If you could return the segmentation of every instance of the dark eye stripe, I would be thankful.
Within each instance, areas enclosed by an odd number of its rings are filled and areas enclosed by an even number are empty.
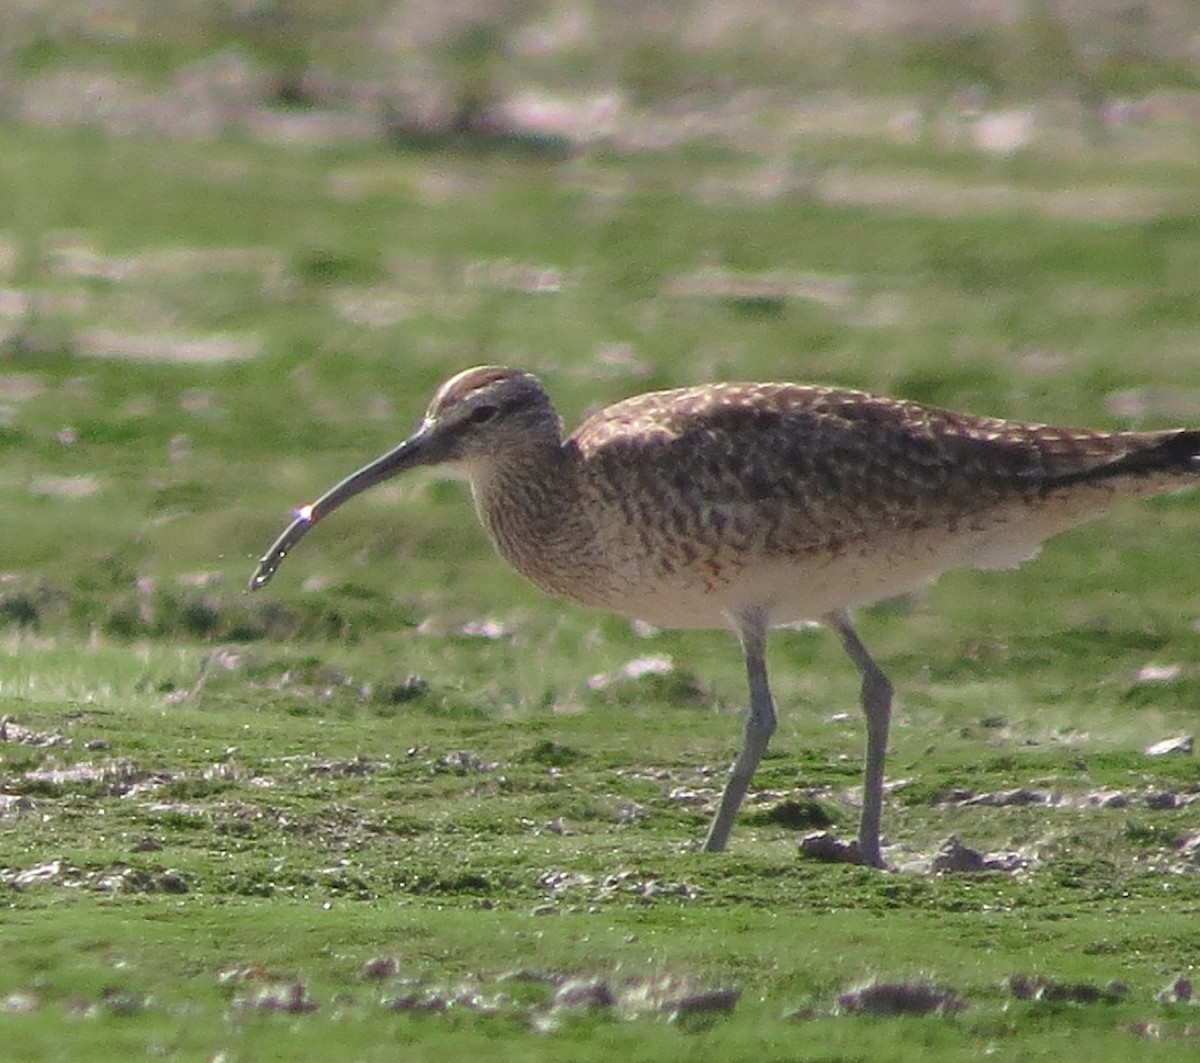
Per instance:
[[[499,408],[494,405],[481,405],[472,410],[468,418],[469,422],[473,424],[483,424],[493,419],[499,412]]]

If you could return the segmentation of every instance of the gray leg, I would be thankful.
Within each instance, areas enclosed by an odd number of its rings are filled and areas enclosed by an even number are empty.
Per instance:
[[[738,632],[744,651],[749,682],[750,704],[744,742],[722,796],[719,808],[713,820],[703,847],[704,851],[719,852],[725,849],[734,821],[761,759],[776,728],[776,714],[768,682],[765,660],[765,648],[768,628],[765,615],[757,613],[738,619]]]
[[[870,866],[885,867],[880,850],[880,834],[885,763],[893,690],[891,682],[862,644],[846,612],[837,612],[823,618],[839,635],[846,650],[862,676],[861,701],[866,720],[867,738],[865,758],[863,803],[858,843],[863,862]]]

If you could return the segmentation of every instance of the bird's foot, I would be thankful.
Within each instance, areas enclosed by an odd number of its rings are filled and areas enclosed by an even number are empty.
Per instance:
[[[799,847],[801,854],[811,859],[827,863],[848,863],[875,867],[883,869],[887,867],[877,849],[870,860],[865,856],[859,840],[845,841],[839,840],[831,831],[817,831],[809,834],[802,838]]]

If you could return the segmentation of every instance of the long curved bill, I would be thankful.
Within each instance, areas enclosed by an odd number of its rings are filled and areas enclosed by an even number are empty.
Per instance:
[[[373,486],[427,460],[423,431],[418,431],[414,436],[344,479],[312,503],[301,506],[295,511],[296,517],[261,558],[249,583],[249,590],[254,591],[262,588],[270,581],[287,555],[318,521],[327,516],[351,498]]]

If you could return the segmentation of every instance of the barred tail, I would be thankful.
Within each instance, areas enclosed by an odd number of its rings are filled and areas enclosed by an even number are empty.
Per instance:
[[[1129,449],[1117,458],[1080,470],[1056,475],[1043,480],[1043,486],[1048,489],[1092,482],[1098,482],[1118,477],[1165,477],[1175,479],[1184,487],[1189,476],[1194,476],[1200,484],[1200,430],[1181,429],[1161,432],[1116,436],[1114,440],[1123,439],[1129,442]]]

